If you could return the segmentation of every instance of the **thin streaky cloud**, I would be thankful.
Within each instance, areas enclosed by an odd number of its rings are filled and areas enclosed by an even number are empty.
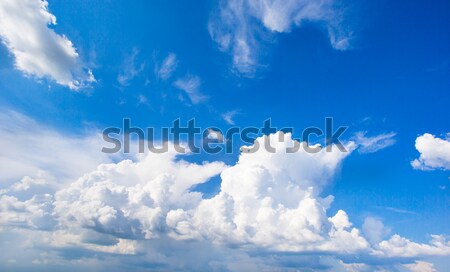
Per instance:
[[[176,80],[173,84],[175,87],[185,92],[188,97],[193,104],[198,104],[204,101],[208,98],[202,94],[200,90],[201,86],[201,81],[200,77],[190,74],[188,74],[183,77]]]
[[[392,207],[378,207],[378,208],[386,210],[392,212],[404,214],[417,215],[419,214],[416,212],[415,212],[408,210]]]
[[[133,48],[131,54],[127,55],[124,59],[121,69],[117,77],[117,81],[119,82],[121,86],[125,87],[130,85],[130,81],[142,73],[145,67],[145,63],[139,63],[137,59],[138,55],[139,55],[139,51],[137,48]]]
[[[359,149],[358,149],[360,153],[373,153],[393,145],[397,142],[394,138],[397,134],[394,132],[385,133],[373,136],[366,136],[367,132],[357,132],[353,138],[354,141],[359,145]]]
[[[234,117],[240,112],[237,110],[233,110],[231,111],[226,112],[221,115],[223,119],[224,119],[227,124],[231,125],[235,125]]]
[[[161,64],[156,66],[155,68],[155,72],[157,77],[163,80],[166,80],[170,78],[175,70],[177,69],[178,65],[178,61],[176,55],[173,53],[169,53],[167,57],[163,60]]]

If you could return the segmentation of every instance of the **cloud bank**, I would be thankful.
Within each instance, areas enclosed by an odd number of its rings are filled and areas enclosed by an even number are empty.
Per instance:
[[[66,36],[57,34],[49,25],[56,25],[56,17],[48,11],[48,2],[37,0],[26,0],[22,1],[0,1],[0,36],[2,41],[14,57],[15,67],[26,75],[33,76],[39,78],[48,78],[53,80],[57,83],[75,90],[85,87],[96,80],[91,71],[84,66],[73,44]]]
[[[432,235],[429,243],[420,244],[396,234],[385,240],[389,232],[379,220],[370,218],[364,223],[362,232],[353,224],[343,209],[331,215],[329,209],[333,201],[333,195],[322,195],[344,161],[358,145],[350,141],[346,145],[347,153],[335,149],[331,152],[321,151],[314,154],[304,152],[288,153],[282,151],[295,144],[290,134],[278,133],[255,140],[261,145],[268,137],[277,151],[274,155],[262,149],[255,153],[242,153],[236,165],[228,166],[221,162],[190,163],[173,150],[163,154],[143,154],[133,159],[124,159],[114,163],[100,163],[95,170],[84,170],[70,182],[60,182],[57,175],[53,175],[54,189],[42,190],[51,184],[45,175],[20,179],[12,176],[9,183],[4,183],[0,195],[0,233],[4,255],[0,266],[5,269],[54,268],[64,269],[71,265],[88,270],[116,270],[144,268],[152,270],[241,270],[252,271],[300,268],[315,270],[350,271],[368,271],[381,268],[388,269],[426,267],[432,269],[432,265],[419,261],[428,256],[450,256],[450,241],[443,235]],[[208,199],[191,188],[206,182],[220,174],[221,186],[218,194]],[[82,154],[92,147],[80,145],[78,149]],[[28,166],[39,165],[40,161],[27,161]],[[17,126],[8,128],[12,132],[21,128]],[[23,118],[14,123],[31,122]]]

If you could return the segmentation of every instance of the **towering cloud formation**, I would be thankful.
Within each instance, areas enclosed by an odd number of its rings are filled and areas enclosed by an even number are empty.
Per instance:
[[[270,141],[278,151],[274,155],[263,149],[255,153],[242,154],[237,164],[223,171],[221,175],[222,181],[220,193],[211,199],[204,200],[194,209],[190,211],[179,210],[171,211],[167,216],[168,225],[173,229],[172,236],[176,238],[197,238],[204,237],[217,243],[251,245],[277,251],[344,251],[351,252],[368,247],[367,243],[360,235],[358,230],[352,229],[345,212],[340,210],[333,218],[328,218],[326,212],[333,198],[329,196],[323,199],[319,196],[323,187],[330,181],[341,161],[349,153],[343,153],[336,149],[332,152],[321,151],[315,154],[309,154],[305,152],[285,153],[286,148],[294,144],[290,134],[277,133],[269,136]],[[264,146],[264,138],[258,138],[259,146]],[[346,148],[352,150],[354,146],[351,142]]]
[[[77,264],[91,270],[100,265],[107,268],[116,261],[122,270],[128,265],[149,268],[207,270],[215,269],[234,270],[255,270],[279,268],[292,266],[319,269],[345,269],[386,267],[386,259],[389,265],[416,268],[420,263],[414,263],[418,257],[450,255],[450,242],[443,236],[433,235],[430,244],[419,244],[395,234],[389,240],[383,240],[388,233],[381,222],[367,219],[363,227],[365,235],[352,225],[345,210],[338,210],[334,215],[328,212],[334,196],[323,196],[323,190],[333,178],[343,161],[357,146],[353,141],[346,144],[347,152],[340,152],[336,147],[330,153],[325,150],[313,154],[300,150],[295,153],[287,153],[285,149],[295,144],[290,135],[279,132],[256,140],[261,147],[268,138],[277,152],[270,153],[261,148],[256,153],[242,153],[234,166],[228,166],[221,162],[190,163],[178,157],[174,150],[161,154],[144,154],[134,160],[127,160],[99,165],[96,170],[86,173],[72,183],[60,184],[60,188],[52,190],[36,189],[47,186],[46,176],[26,178],[0,191],[0,233],[5,241],[0,247],[8,247],[7,253],[0,258],[3,267],[14,267],[14,261],[26,267],[45,264],[58,267],[62,258],[78,260]],[[210,199],[203,198],[202,194],[192,190],[196,186],[220,174],[221,190]],[[17,254],[24,251],[28,254]]]

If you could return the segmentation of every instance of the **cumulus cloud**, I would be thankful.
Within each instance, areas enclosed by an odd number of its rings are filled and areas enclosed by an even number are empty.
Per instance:
[[[354,141],[359,145],[359,152],[364,153],[373,153],[390,146],[394,145],[396,141],[395,140],[394,138],[397,134],[393,132],[380,134],[375,136],[369,137],[366,136],[366,132],[357,132],[354,137]]]
[[[209,31],[212,38],[218,45],[222,51],[228,52],[232,55],[234,68],[240,73],[244,75],[251,76],[259,66],[260,48],[261,41],[268,40],[267,36],[271,33],[283,33],[288,32],[295,27],[299,27],[306,22],[317,22],[322,25],[327,29],[329,38],[332,45],[335,49],[344,50],[348,48],[351,34],[342,25],[342,17],[340,9],[337,6],[337,1],[331,0],[314,1],[310,0],[273,0],[269,1],[263,0],[234,0],[230,1],[221,1],[216,11],[211,17],[209,24]]]
[[[404,265],[410,272],[435,272],[437,271],[432,263],[430,263],[422,261],[416,261],[416,262],[412,264],[408,264]]]
[[[31,199],[24,201],[20,201],[17,197],[6,195],[0,195],[0,224],[3,226],[8,226],[26,228],[31,228],[40,230],[51,229],[55,221],[52,216],[53,208],[53,196],[49,194],[45,194],[41,195],[34,195]]]
[[[426,133],[416,138],[415,147],[420,154],[419,158],[412,161],[411,164],[415,169],[424,170],[441,169],[446,170],[450,170],[450,138],[448,137],[444,139],[439,138],[429,133]]]
[[[323,198],[319,197],[322,189],[330,180],[342,160],[348,153],[322,151],[314,155],[305,152],[291,153],[282,152],[274,154],[262,150],[255,153],[246,153],[240,157],[238,164],[223,171],[221,175],[222,181],[220,193],[211,199],[204,200],[192,211],[177,210],[168,214],[168,224],[174,228],[173,238],[196,238],[205,236],[218,243],[228,243],[252,245],[278,251],[342,251],[353,252],[367,247],[367,242],[360,235],[358,230],[351,227],[345,212],[341,211],[332,217],[328,218],[326,211],[332,200],[331,196]],[[284,150],[294,143],[289,134],[276,133],[269,137],[277,150]],[[264,137],[257,140],[259,145],[263,145]],[[354,242],[346,243],[350,238]],[[351,143],[347,148],[352,149]],[[207,221],[202,219],[211,218]]]
[[[125,160],[117,164],[102,165],[95,171],[81,178],[66,189],[58,191],[55,196],[55,211],[61,219],[69,224],[115,235],[121,238],[137,239],[158,237],[159,232],[165,228],[164,220],[168,210],[180,208],[190,208],[201,200],[200,192],[188,192],[192,186],[202,183],[221,172],[226,166],[221,162],[206,163],[198,165],[181,161],[174,162],[175,152],[162,155],[149,154],[136,163],[129,160]]]
[[[380,242],[390,233],[390,229],[384,226],[383,222],[380,220],[376,218],[372,217],[367,217],[364,221],[363,226],[362,224],[362,229],[365,236],[372,244],[376,244]]]
[[[49,25],[56,25],[56,17],[48,11],[48,2],[39,0],[25,0],[23,1],[1,1],[0,6],[0,36],[3,42],[14,57],[15,61],[15,67],[27,75],[34,76],[38,78],[49,78],[55,80],[58,84],[66,86],[74,90],[84,87],[95,81],[94,77],[91,71],[84,66],[73,44],[66,36],[57,34]]]
[[[324,194],[324,190],[333,179],[343,161],[357,146],[352,142],[345,143],[348,152],[322,150],[313,154],[300,150],[295,153],[286,153],[286,148],[296,144],[289,133],[279,133],[257,138],[255,144],[262,146],[267,139],[278,152],[270,153],[261,148],[256,153],[242,153],[236,165],[228,166],[221,162],[192,163],[177,155],[173,148],[162,154],[147,153],[113,163],[101,163],[95,170],[82,173],[70,183],[65,183],[54,191],[40,193],[36,191],[31,195],[16,195],[16,190],[29,190],[30,186],[47,186],[45,175],[30,179],[19,180],[0,192],[0,234],[3,242],[0,247],[10,249],[0,260],[6,259],[0,267],[14,267],[7,260],[13,258],[19,263],[31,266],[45,264],[60,265],[76,259],[79,266],[94,269],[100,267],[113,267],[112,271],[140,267],[156,270],[235,270],[256,271],[295,267],[309,269],[335,270],[351,267],[371,267],[371,263],[364,264],[364,258],[380,259],[387,258],[417,258],[434,255],[450,255],[449,241],[443,236],[433,236],[430,243],[418,244],[396,234],[386,241],[380,233],[383,225],[367,221],[362,232],[352,224],[347,213],[342,210],[330,215],[329,209],[333,201],[333,196]],[[221,184],[219,193],[208,199],[192,189],[220,174]],[[352,259],[353,255],[362,256],[357,264],[343,263],[341,259]],[[80,146],[81,151],[86,152],[88,147]],[[16,252],[28,252],[23,256]]]
[[[199,77],[195,75],[188,74],[182,78],[177,79],[174,83],[174,86],[179,89],[185,92],[188,97],[193,104],[197,104],[206,100],[208,98],[200,92],[201,82],[201,81]]]
[[[426,244],[422,244],[414,242],[406,238],[402,237],[398,235],[393,235],[389,240],[383,241],[379,243],[379,250],[376,254],[389,257],[408,257],[406,258],[425,256],[444,256],[450,254],[450,241],[445,237],[441,235],[431,235],[431,239],[430,243]]]
[[[169,53],[167,57],[165,58],[161,64],[156,66],[155,69],[155,73],[157,77],[163,80],[166,80],[170,78],[175,70],[176,70],[178,65],[178,61],[175,54],[173,53]]]

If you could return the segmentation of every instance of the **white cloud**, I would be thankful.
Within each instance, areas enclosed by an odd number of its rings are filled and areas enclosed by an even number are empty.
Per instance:
[[[366,136],[366,132],[359,132],[355,134],[354,140],[359,146],[359,152],[364,153],[373,153],[390,146],[394,145],[396,141],[395,140],[394,138],[397,134],[393,132],[382,134],[377,135],[372,137],[368,137]]]
[[[422,261],[416,261],[416,262],[412,264],[408,264],[404,265],[410,272],[435,272],[437,271],[432,263],[430,263]]]
[[[6,191],[0,192],[0,226],[1,248],[8,251],[0,260],[15,259],[21,264],[35,260],[36,264],[59,265],[72,264],[73,259],[94,271],[98,267],[112,267],[116,270],[143,266],[165,270],[243,270],[255,271],[291,268],[293,263],[306,269],[317,267],[344,267],[337,261],[342,257],[362,256],[358,262],[364,263],[364,257],[375,258],[409,257],[413,258],[431,255],[450,255],[449,243],[443,236],[434,236],[430,244],[418,244],[395,234],[390,240],[370,245],[364,233],[375,232],[369,240],[381,240],[379,224],[367,224],[363,233],[353,225],[345,211],[340,210],[335,214],[328,215],[334,196],[322,194],[339,169],[342,162],[357,146],[352,142],[346,143],[347,153],[335,149],[311,154],[301,150],[296,153],[286,153],[284,148],[295,145],[290,134],[278,133],[256,139],[261,147],[267,138],[278,152],[270,153],[262,149],[254,153],[242,153],[237,163],[230,167],[221,162],[189,163],[172,150],[163,154],[146,153],[138,156],[133,160],[122,160],[116,163],[99,164],[95,170],[82,173],[70,183],[65,182],[54,191],[41,193],[30,188],[51,184],[43,174],[31,180],[26,179],[12,184]],[[206,182],[219,174],[221,178],[221,188],[218,194],[208,200],[199,193],[190,190],[197,185]],[[90,156],[89,146],[79,145],[77,150]],[[41,127],[24,125],[36,136]],[[34,191],[30,196],[16,195],[17,190]],[[355,264],[346,267],[366,267],[372,264],[359,265]],[[41,142],[46,147],[52,146],[53,142]],[[65,152],[65,144],[55,146]],[[58,134],[47,129],[46,135]],[[64,165],[60,165],[63,171],[69,171]],[[58,168],[47,168],[53,172]],[[41,157],[51,156],[40,153]]]
[[[318,197],[322,189],[330,180],[342,160],[349,153],[322,151],[313,155],[305,152],[287,153],[282,151],[272,154],[262,149],[255,153],[243,153],[236,165],[225,170],[221,175],[222,181],[220,193],[211,199],[204,200],[192,211],[175,211],[168,214],[168,224],[176,230],[172,235],[176,238],[206,237],[218,243],[246,244],[278,251],[335,251],[342,250],[352,252],[367,248],[367,242],[359,235],[359,231],[351,226],[344,211],[340,211],[334,217],[328,218],[326,211],[332,200],[331,196],[324,198]],[[279,150],[285,150],[287,146],[294,145],[290,135],[277,133],[270,136],[271,143]],[[263,138],[258,138],[259,145],[263,147]],[[352,143],[346,147],[352,151]],[[204,218],[210,218],[205,222]]]
[[[219,142],[223,142],[224,138],[224,136],[221,131],[214,130],[212,129],[208,129],[207,139],[211,140],[215,140]]]
[[[31,199],[24,201],[20,201],[17,197],[6,195],[0,195],[0,225],[6,226],[28,228],[43,230],[50,229],[55,225],[55,221],[52,215],[53,209],[53,196],[49,194],[44,194],[42,195],[34,195]]]
[[[401,209],[393,207],[389,207],[390,206],[386,207],[380,207],[388,211],[397,213],[404,214],[417,215],[417,213],[409,210]]]
[[[229,111],[223,114],[222,113],[222,118],[230,125],[235,125],[234,119],[235,115],[239,113],[239,111],[237,110],[231,110],[233,111]]]
[[[363,226],[362,224],[362,229],[365,236],[371,244],[376,244],[380,242],[390,233],[390,229],[384,226],[384,224],[379,220],[373,217],[367,217],[364,221]]]
[[[411,164],[413,168],[423,170],[441,169],[446,170],[450,170],[450,138],[442,139],[428,133],[425,133],[417,138],[415,146],[420,153],[420,157],[412,161]]]
[[[344,50],[348,48],[351,34],[342,25],[342,16],[341,11],[334,0],[324,0],[320,1],[306,0],[237,0],[225,1],[221,1],[217,11],[211,17],[209,24],[209,31],[212,38],[219,46],[221,50],[231,53],[233,57],[233,66],[240,73],[249,76],[251,76],[259,65],[260,49],[260,43],[269,40],[267,36],[271,33],[282,33],[289,32],[292,28],[299,27],[306,22],[318,22],[326,27],[332,45],[335,49]]]
[[[155,69],[156,76],[162,80],[166,80],[170,78],[176,69],[178,65],[178,61],[175,54],[173,53],[169,53],[168,55],[163,61],[161,65],[157,65]]]
[[[86,172],[92,171],[99,163],[111,161],[105,154],[100,151],[103,143],[100,132],[89,133],[89,135],[69,136],[55,131],[48,127],[39,124],[33,120],[19,113],[5,109],[0,115],[0,122],[3,126],[0,130],[0,167],[2,187],[6,185],[12,185],[11,191],[16,191],[25,190],[36,186],[57,188],[61,184],[75,179]]]
[[[413,257],[434,256],[441,256],[450,255],[450,241],[441,235],[431,235],[431,240],[429,244],[422,244],[416,243],[398,235],[393,235],[389,240],[380,242],[379,247],[380,252],[376,252],[376,254],[385,256],[390,257],[404,257],[409,258]]]
[[[187,192],[191,187],[204,182],[221,172],[225,167],[224,163],[216,162],[199,165],[188,163],[184,161],[175,161],[176,152],[172,151],[161,155],[150,153],[135,163],[127,159],[117,164],[108,164],[99,166],[97,170],[84,176],[67,188],[57,192],[55,196],[55,213],[66,225],[92,229],[115,235],[121,238],[135,239],[142,238],[151,239],[159,236],[160,229],[165,227],[165,216],[171,209],[188,208],[197,205],[202,196],[196,192]]]
[[[132,52],[130,55],[126,56],[122,65],[122,67],[117,78],[118,82],[123,86],[128,86],[130,81],[136,77],[143,71],[145,67],[145,63],[137,63],[137,57],[139,53],[139,49],[133,48]]]
[[[208,98],[202,94],[201,95],[200,89],[201,85],[201,81],[199,77],[194,75],[188,74],[182,78],[177,79],[174,83],[174,86],[184,91],[188,96],[190,100],[193,104],[197,104],[206,100]]]
[[[90,83],[95,81],[91,71],[85,68],[75,48],[72,43],[66,36],[57,34],[49,25],[56,25],[56,17],[48,11],[48,2],[37,0],[23,0],[21,1],[0,1],[0,35],[3,42],[14,57],[15,61],[15,67],[25,74],[41,78],[51,78],[61,85],[67,86],[71,89],[75,90],[86,86]]]

